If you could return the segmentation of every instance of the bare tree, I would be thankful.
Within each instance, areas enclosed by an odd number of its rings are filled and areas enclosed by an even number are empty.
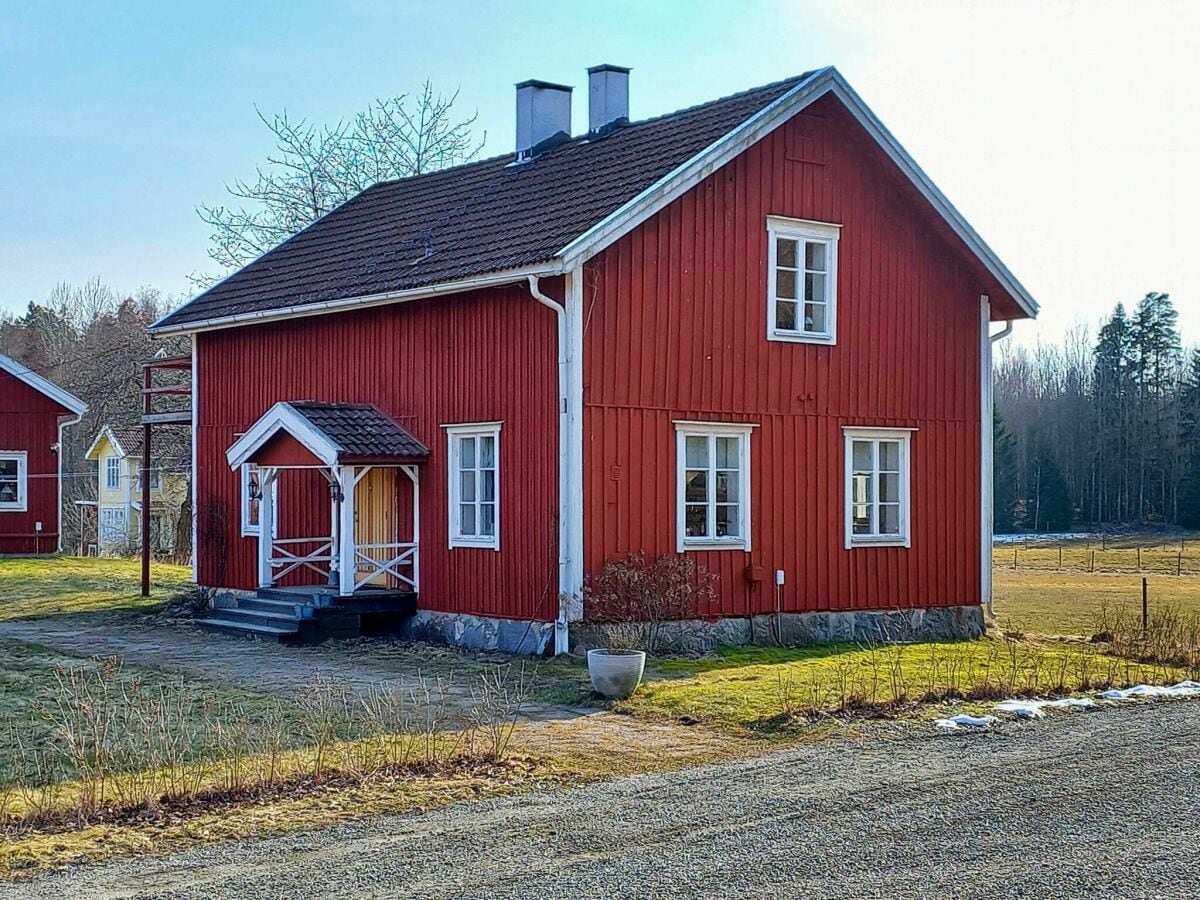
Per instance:
[[[426,81],[418,93],[375,100],[365,111],[335,125],[317,126],[303,119],[294,123],[285,112],[269,117],[257,113],[274,138],[275,149],[251,180],[238,180],[225,187],[238,205],[202,205],[196,211],[212,229],[209,255],[224,271],[239,267],[275,246],[368,187],[382,181],[417,175],[471,160],[480,152],[486,136],[477,140],[471,131],[477,117],[456,118],[454,107],[459,94],[441,95]],[[212,281],[211,276],[193,275],[192,280],[202,287]]]

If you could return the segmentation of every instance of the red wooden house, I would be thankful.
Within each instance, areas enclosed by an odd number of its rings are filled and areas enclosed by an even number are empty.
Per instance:
[[[478,646],[566,649],[588,617],[580,592],[585,575],[628,551],[689,554],[719,575],[720,615],[690,632],[712,640],[752,640],[772,624],[797,637],[852,637],[897,622],[920,633],[977,634],[990,589],[991,324],[1036,315],[1035,302],[832,67],[646,121],[628,121],[628,69],[602,65],[589,71],[589,132],[570,137],[570,88],[537,81],[517,85],[517,153],[373,187],[154,325],[155,333],[193,335],[199,583],[263,595],[224,615],[267,634],[308,613],[270,590],[324,583],[329,604],[406,588],[417,595],[412,630]]]
[[[87,407],[82,401],[11,358],[0,354],[0,555],[53,553],[61,549],[62,496],[61,481],[63,428],[78,422]]]

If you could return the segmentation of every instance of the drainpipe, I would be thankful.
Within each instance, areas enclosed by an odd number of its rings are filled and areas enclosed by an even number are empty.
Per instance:
[[[982,598],[989,617],[994,616],[992,589],[992,551],[994,536],[994,499],[993,495],[994,451],[993,419],[994,415],[993,360],[993,346],[1013,332],[1013,320],[1005,320],[1003,329],[993,335],[990,331],[990,298],[981,294],[981,443],[983,454],[981,476],[981,562]]]
[[[555,632],[555,655],[569,652],[569,616],[566,599],[571,594],[570,573],[570,518],[567,488],[570,470],[567,449],[569,442],[569,366],[567,342],[566,307],[540,291],[539,275],[528,275],[528,281],[531,297],[555,312],[556,317],[559,433],[559,532],[558,536],[559,592],[558,613],[554,624]]]
[[[57,486],[57,552],[61,553],[63,549],[63,462],[65,450],[64,445],[64,429],[80,422],[83,414],[79,413],[59,420],[57,428],[58,439],[57,446],[57,467],[58,471]]]

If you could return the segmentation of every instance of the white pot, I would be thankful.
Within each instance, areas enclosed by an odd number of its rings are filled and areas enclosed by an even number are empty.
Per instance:
[[[646,656],[644,651],[628,650],[592,649],[587,651],[587,659],[590,679],[593,688],[596,692],[609,699],[625,699],[632,695],[639,685],[643,674]]]

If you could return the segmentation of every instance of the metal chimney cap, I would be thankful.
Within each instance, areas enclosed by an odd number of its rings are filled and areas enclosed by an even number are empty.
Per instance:
[[[631,67],[626,67],[609,64],[602,64],[587,68],[588,74],[609,71],[627,74],[631,71]]]
[[[574,89],[570,86],[535,79],[531,79],[515,84],[516,89],[529,88],[535,88],[570,92]]]

